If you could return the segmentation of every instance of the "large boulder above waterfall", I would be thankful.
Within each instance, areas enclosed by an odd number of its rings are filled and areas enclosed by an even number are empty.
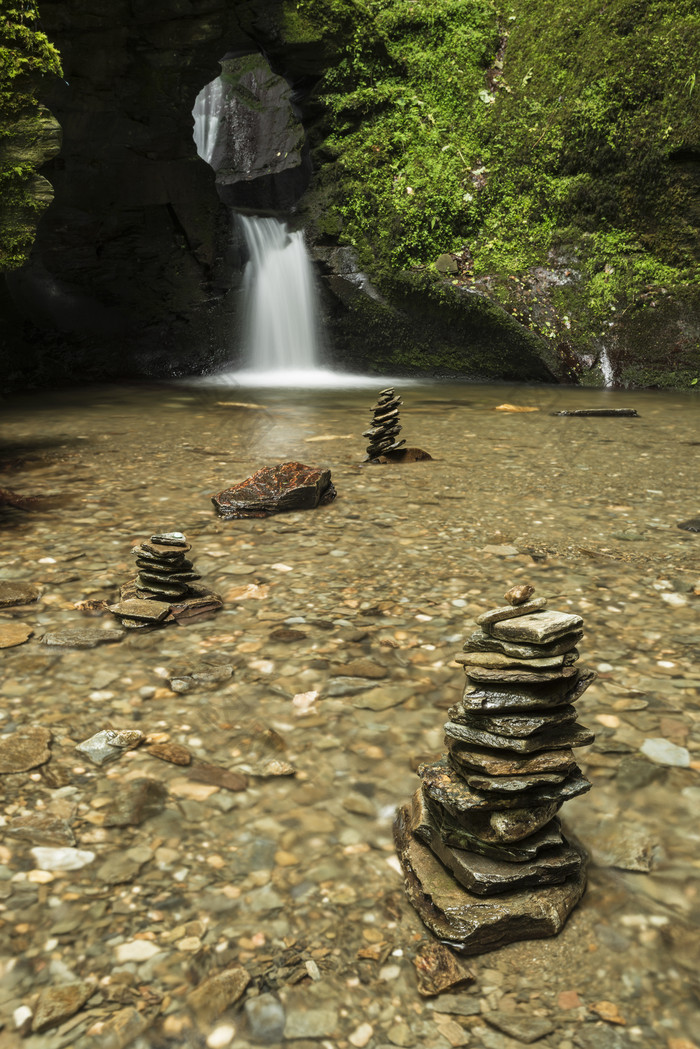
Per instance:
[[[337,494],[331,480],[330,470],[307,466],[298,462],[288,462],[276,466],[263,468],[242,482],[218,493],[212,500],[220,516],[227,518],[255,517],[262,518],[278,512],[308,509],[331,502]]]

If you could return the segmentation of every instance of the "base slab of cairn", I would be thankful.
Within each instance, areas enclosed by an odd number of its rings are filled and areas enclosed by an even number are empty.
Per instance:
[[[463,664],[467,679],[461,705],[451,708],[445,729],[446,755],[438,762],[418,768],[422,782],[411,802],[398,810],[393,830],[408,897],[426,926],[441,940],[464,954],[479,954],[519,940],[544,938],[558,934],[585,891],[587,856],[579,841],[562,831],[557,813],[564,801],[591,788],[574,761],[572,748],[593,742],[593,733],[576,723],[573,705],[596,676],[590,671],[574,668],[583,622],[579,616],[545,610],[545,599],[531,600],[533,587],[519,585],[505,595],[510,604],[477,617],[478,629],[466,642],[458,661]],[[499,658],[483,660],[484,650]]]

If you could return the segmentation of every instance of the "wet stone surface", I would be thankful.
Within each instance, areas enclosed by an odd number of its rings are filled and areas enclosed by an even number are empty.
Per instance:
[[[67,1049],[124,1044],[139,1049],[249,1048],[263,1044],[381,1048],[392,1045],[565,1049],[692,1049],[698,1046],[697,974],[700,970],[697,823],[700,806],[700,674],[697,670],[700,551],[698,535],[676,527],[697,513],[697,402],[671,395],[500,387],[402,388],[402,421],[418,445],[450,450],[433,462],[360,466],[367,418],[367,392],[256,394],[173,386],[169,388],[88,390],[4,401],[0,427],[1,485],[27,496],[70,487],[72,503],[32,512],[3,506],[0,579],[40,589],[37,601],[0,609],[0,623],[33,630],[23,643],[1,650],[0,748],[35,724],[48,732],[23,769],[5,766],[0,851],[0,1009],[4,1049]],[[440,758],[447,708],[462,702],[464,670],[454,661],[476,616],[499,604],[507,589],[527,582],[555,608],[585,619],[579,658],[598,674],[577,705],[597,741],[574,752],[592,792],[564,803],[560,815],[590,853],[587,890],[557,937],[520,942],[460,961],[475,977],[432,996],[420,993],[415,960],[433,940],[406,899],[392,839],[393,812],[415,792],[417,766]],[[173,531],[186,534],[202,583],[223,597],[223,608],[203,619],[126,630],[121,640],[87,649],[43,645],[43,634],[116,626],[108,609],[135,568],[131,548],[150,536]],[[329,505],[261,520],[221,520],[210,496],[262,467],[293,459],[331,469],[339,497]],[[100,767],[74,749],[97,731],[140,730],[144,743]],[[37,1033],[31,1029],[40,1004],[75,984],[96,988],[74,1014]],[[162,801],[139,822],[110,824],[110,815],[143,779],[160,783]],[[602,402],[639,408],[635,419],[554,419],[548,411]],[[180,693],[171,689],[172,671],[191,673],[215,657],[234,674]],[[574,756],[565,749],[528,755],[532,774],[571,769]],[[239,790],[189,777],[199,764],[235,773]],[[453,747],[476,773],[486,760],[478,744]],[[521,415],[493,411],[505,400],[542,409]],[[26,449],[51,452],[41,466],[21,468]],[[218,403],[256,399],[266,412]],[[561,840],[550,816],[540,834]],[[492,695],[491,684],[481,681],[471,694]],[[503,759],[485,775],[509,775]]]

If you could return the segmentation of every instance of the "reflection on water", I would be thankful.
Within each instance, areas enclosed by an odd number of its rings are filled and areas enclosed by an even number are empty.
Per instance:
[[[99,853],[95,866],[59,875],[50,892],[118,901],[107,936],[131,938],[144,930],[144,904],[165,915],[155,932],[166,959],[146,982],[182,982],[182,958],[165,934],[182,922],[206,919],[219,964],[265,965],[255,944],[328,950],[323,989],[341,1007],[366,928],[402,954],[391,956],[392,976],[379,977],[380,965],[359,970],[370,997],[385,1002],[389,978],[396,1014],[410,1009],[427,1024],[427,1006],[417,1003],[409,956],[422,928],[403,900],[392,859],[391,814],[416,789],[415,762],[441,750],[444,711],[460,695],[461,671],[451,662],[476,615],[495,604],[512,583],[528,580],[557,607],[582,613],[587,628],[580,657],[600,674],[581,702],[580,720],[598,733],[581,762],[594,790],[564,810],[595,858],[589,891],[558,942],[516,945],[484,962],[497,970],[503,957],[502,993],[521,994],[520,978],[533,965],[546,975],[541,1003],[572,987],[572,970],[584,974],[588,995],[616,999],[649,1039],[693,1032],[674,966],[685,966],[700,912],[697,893],[697,812],[700,799],[699,536],[677,529],[676,523],[698,514],[697,399],[691,396],[537,387],[396,384],[403,398],[401,437],[431,453],[434,461],[402,466],[360,466],[375,392],[353,389],[267,390],[182,385],[81,390],[7,401],[0,423],[0,486],[28,495],[72,497],[71,505],[37,513],[4,509],[0,578],[41,584],[39,603],[3,613],[33,627],[31,641],[2,651],[5,702],[0,732],[34,721],[54,732],[51,764],[78,810],[77,843]],[[112,625],[111,617],[81,613],[77,603],[113,600],[133,569],[130,547],[155,531],[184,530],[203,581],[224,597],[225,609],[211,620],[145,633],[87,651],[46,649],[41,634],[78,625]],[[76,765],[73,745],[108,724],[169,735],[203,761],[228,767],[252,767],[265,731],[299,772],[295,778],[253,780],[245,793],[197,792],[177,767],[159,762],[142,748],[104,771]],[[330,467],[339,498],[320,510],[258,521],[222,522],[214,514],[209,497],[264,465],[293,459]],[[134,775],[162,778],[171,794],[164,813],[128,830],[102,826],[103,800]],[[180,694],[168,686],[170,667],[195,664],[206,656],[232,663],[234,677],[212,690]],[[129,882],[102,885],[94,870],[128,844],[150,857]],[[57,804],[44,773],[10,783],[12,813]],[[685,768],[650,763],[639,748],[660,737],[689,752]],[[638,408],[638,418],[553,418],[558,409],[602,406]],[[39,887],[19,877],[4,900],[8,913],[19,913],[19,885],[29,913]],[[390,1021],[367,1003],[343,1036],[368,1016],[384,1044]],[[39,955],[53,920],[37,897],[35,941]],[[1,861],[20,873],[32,866],[20,845]],[[61,949],[80,976],[81,934]],[[527,414],[496,411],[502,403],[539,408]],[[177,877],[177,915],[165,910],[172,888]],[[385,693],[397,702],[383,710]]]

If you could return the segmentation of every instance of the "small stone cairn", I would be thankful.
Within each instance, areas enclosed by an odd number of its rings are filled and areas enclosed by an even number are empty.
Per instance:
[[[402,403],[400,396],[395,396],[394,388],[387,388],[379,393],[377,402],[373,409],[373,418],[371,428],[363,433],[363,437],[370,438],[366,458],[362,461],[369,462],[374,461],[388,452],[397,450],[405,444],[405,440],[395,441],[402,428],[399,422],[399,407]]]
[[[150,540],[132,549],[139,574],[121,589],[121,602],[110,607],[110,611],[121,620],[124,626],[136,628],[174,620],[181,621],[215,611],[223,605],[220,597],[194,581],[201,578],[186,555],[192,549],[183,533],[177,532],[154,534]]]
[[[578,615],[547,610],[545,598],[533,598],[534,587],[520,584],[505,593],[506,606],[482,614],[460,657],[467,679],[461,703],[449,709],[445,732],[446,754],[439,762],[418,767],[422,784],[409,804],[398,810],[394,827],[396,844],[410,900],[429,929],[440,939],[466,954],[478,954],[517,940],[540,938],[557,934],[585,890],[587,857],[580,843],[563,835],[557,813],[563,802],[591,789],[575,762],[572,748],[593,742],[593,733],[576,723],[575,704],[596,675],[575,665],[584,622]]]

